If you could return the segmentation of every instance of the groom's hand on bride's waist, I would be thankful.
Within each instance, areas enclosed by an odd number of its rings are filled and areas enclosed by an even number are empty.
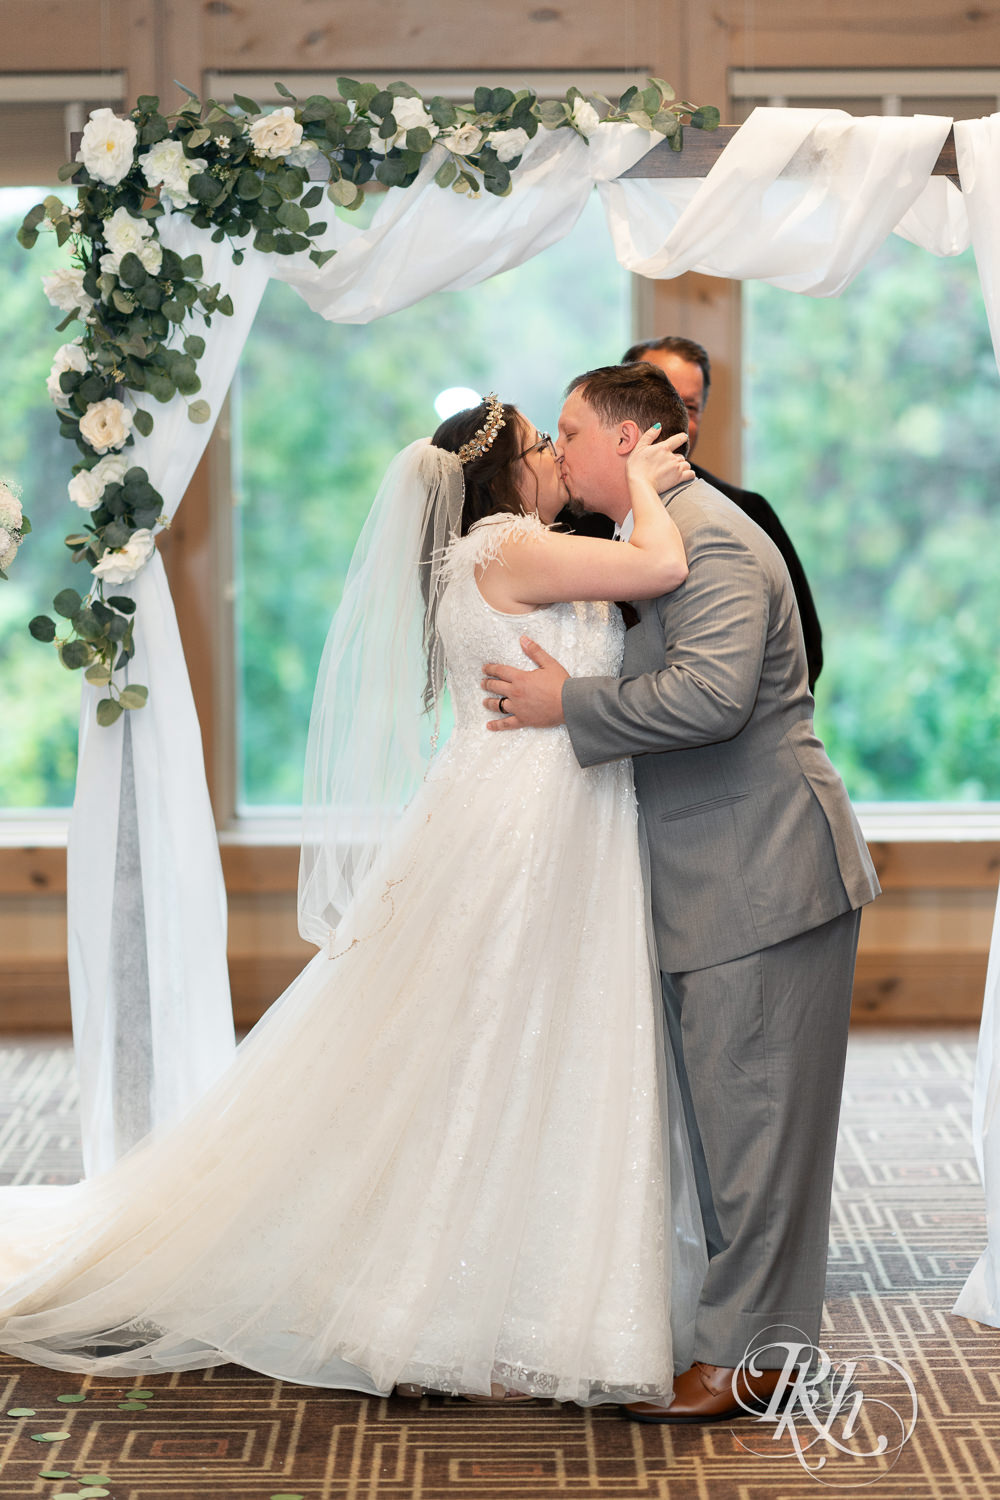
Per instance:
[[[487,663],[484,667],[483,688],[490,695],[484,699],[484,706],[491,711],[501,713],[504,717],[488,721],[487,728],[495,731],[533,727],[552,727],[563,723],[562,688],[569,674],[560,663],[526,635],[520,642],[523,652],[537,665],[535,670],[525,671],[505,664]]]

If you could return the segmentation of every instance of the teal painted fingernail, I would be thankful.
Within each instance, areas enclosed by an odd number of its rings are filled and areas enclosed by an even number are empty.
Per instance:
[[[661,430],[661,423],[657,421],[654,425],[653,430]]]

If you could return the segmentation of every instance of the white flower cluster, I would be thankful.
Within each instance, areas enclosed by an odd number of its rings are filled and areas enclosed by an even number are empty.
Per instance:
[[[118,585],[131,581],[151,558],[155,549],[155,544],[152,532],[147,529],[139,529],[134,532],[124,548],[108,550],[91,570],[93,575],[109,585]]]
[[[22,538],[23,513],[20,502],[6,483],[0,480],[0,571],[5,572],[14,559]]]
[[[206,170],[208,163],[204,159],[187,157],[179,141],[165,139],[155,144],[138,160],[148,185],[152,188],[161,187],[160,201],[167,207],[184,208],[196,201],[189,191],[190,177]]]
[[[111,453],[104,457],[90,470],[82,470],[73,477],[68,486],[69,499],[81,509],[92,511],[97,507],[107,486],[112,483],[121,483],[130,466],[130,461],[123,454]]]
[[[136,255],[147,272],[154,275],[159,272],[162,262],[162,248],[154,236],[154,227],[150,221],[134,217],[126,208],[120,206],[104,226],[104,238],[109,250],[99,258],[102,273],[118,276],[121,262],[126,254],[132,253]]]
[[[82,374],[88,371],[90,367],[89,359],[81,344],[80,338],[69,343],[63,344],[56,352],[46,386],[49,397],[58,408],[67,408],[70,404],[70,398],[60,387],[60,377],[64,372],[74,371]]]

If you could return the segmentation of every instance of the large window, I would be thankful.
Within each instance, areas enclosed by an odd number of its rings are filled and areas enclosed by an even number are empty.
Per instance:
[[[71,584],[83,588],[61,540],[74,523],[66,487],[76,449],[60,438],[45,384],[60,336],[52,332],[60,317],[41,294],[40,277],[65,262],[65,252],[57,250],[54,236],[43,236],[30,255],[17,243],[16,233],[25,212],[52,188],[0,188],[0,459],[0,476],[22,488],[22,503],[33,525],[6,582],[0,584],[0,808],[65,807],[73,801],[80,677],[58,666],[54,653],[29,637],[26,624],[32,616],[51,607],[52,594]]]
[[[448,387],[494,390],[523,408],[540,427],[554,430],[564,385],[578,371],[617,360],[630,340],[630,281],[615,260],[597,195],[566,239],[523,266],[467,292],[438,295],[390,318],[362,327],[325,324],[285,285],[270,284],[242,359],[235,405],[234,443],[237,488],[240,804],[248,808],[297,802],[314,677],[330,617],[338,601],[351,551],[382,473],[394,451],[437,426],[433,400]]]
[[[1000,800],[1000,386],[972,253],[942,261],[893,236],[840,299],[808,299],[754,283],[745,286],[745,484],[769,497],[795,542],[814,591],[824,632],[825,667],[817,688],[817,726],[854,797],[869,800]]]

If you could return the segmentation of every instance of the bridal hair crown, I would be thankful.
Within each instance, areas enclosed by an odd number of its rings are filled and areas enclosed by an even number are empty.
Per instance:
[[[487,418],[484,426],[477,430],[471,439],[460,447],[457,456],[462,465],[480,457],[491,448],[500,430],[506,425],[503,413],[503,406],[496,393],[489,393],[484,399],[487,409]]]

